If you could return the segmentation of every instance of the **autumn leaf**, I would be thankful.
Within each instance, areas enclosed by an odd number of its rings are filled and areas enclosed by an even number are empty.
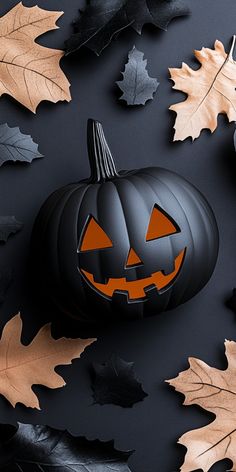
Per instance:
[[[43,10],[37,6],[33,7],[24,7],[21,2],[14,7],[4,16],[0,20],[0,95],[7,94],[14,98],[23,105],[33,112],[36,112],[37,107],[41,101],[47,100],[55,103],[62,100],[70,101],[69,83],[63,72],[60,68],[60,61],[64,54],[64,52],[60,50],[49,49],[36,43],[35,39],[50,30],[57,29],[56,22],[63,13]]]
[[[75,437],[66,431],[60,431],[47,426],[26,424],[19,423],[18,428],[10,425],[0,425],[1,436],[0,445],[0,470],[3,472],[27,472],[31,471],[46,472],[53,471],[70,472],[131,472],[127,462],[132,452],[126,452],[115,450],[113,441],[107,442],[102,442],[98,440],[90,441],[82,437]]]
[[[175,84],[172,88],[182,91],[188,95],[187,99],[183,102],[172,105],[169,109],[176,112],[175,132],[174,141],[180,140],[182,141],[189,137],[193,139],[197,139],[203,129],[209,129],[212,133],[216,130],[218,115],[222,113],[227,115],[229,122],[236,121],[236,63],[233,58],[236,37],[234,35],[232,46],[229,54],[226,53],[223,44],[217,40],[213,49],[203,48],[199,51],[195,51],[195,56],[202,66],[197,70],[191,69],[187,64],[183,63],[181,68],[169,68],[171,77]]]
[[[30,135],[26,135],[22,133],[18,127],[11,128],[6,123],[0,125],[0,166],[9,160],[14,162],[18,161],[31,163],[33,159],[40,158],[42,157],[38,150],[38,146],[33,140]]]
[[[181,468],[181,472],[191,472],[199,469],[208,472],[215,463],[224,459],[230,459],[234,465],[232,470],[236,470],[236,372],[236,342],[225,341],[225,346],[228,363],[227,369],[223,371],[209,366],[201,360],[193,358],[189,359],[190,368],[182,373],[176,378],[168,381],[175,389],[185,395],[184,405],[191,405],[195,404],[215,415],[215,420],[207,426],[185,433],[178,442],[186,447],[187,451],[184,463]]]
[[[50,324],[43,326],[39,332],[30,344],[26,346],[21,343],[22,321],[19,313],[9,321],[5,326],[3,330],[0,342],[0,392],[14,407],[19,402],[28,407],[39,409],[39,402],[37,397],[31,387],[34,385],[43,385],[49,388],[56,389],[65,385],[63,378],[55,372],[55,367],[59,365],[64,365],[71,364],[72,360],[81,356],[86,347],[93,343],[96,339],[69,339],[63,338],[56,340],[52,338]]]
[[[22,223],[17,220],[16,220],[15,216],[0,216],[0,242],[6,242],[8,239],[10,235],[15,234],[20,231],[23,227],[23,223]]]
[[[113,38],[117,36],[121,31],[131,26],[137,33],[141,34],[144,24],[152,24],[161,29],[166,30],[168,25],[172,19],[179,16],[188,15],[190,11],[185,0],[135,0],[88,0],[86,9],[80,13],[79,17],[74,23],[75,32],[66,42],[66,54],[70,54],[78,50],[83,46],[85,46],[92,50],[98,55],[109,45]]]
[[[148,100],[152,100],[154,94],[158,88],[159,84],[156,78],[152,78],[149,76],[146,68],[147,64],[147,59],[143,60],[144,53],[140,51],[134,46],[132,50],[129,53],[128,58],[128,62],[125,67],[125,71],[123,73],[122,71],[123,79],[124,80],[116,82],[120,89],[122,90],[123,94],[120,98],[120,100],[125,100],[128,105],[145,105]]]
[[[92,386],[93,389],[95,402],[102,405],[108,404],[112,404],[124,407],[131,407],[136,403],[143,400],[147,395],[144,391],[141,384],[136,376],[133,362],[127,362],[117,356],[113,355],[105,364],[94,364],[94,380]]]

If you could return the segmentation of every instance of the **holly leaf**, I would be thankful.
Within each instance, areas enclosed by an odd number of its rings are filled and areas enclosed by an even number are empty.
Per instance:
[[[222,113],[227,115],[229,122],[236,121],[236,63],[233,58],[236,37],[234,35],[232,46],[229,54],[226,53],[223,44],[217,40],[213,49],[203,48],[199,51],[195,51],[195,56],[202,66],[198,70],[194,70],[184,63],[181,68],[171,68],[170,71],[171,78],[174,82],[174,89],[182,91],[188,95],[187,99],[183,102],[172,105],[169,109],[176,112],[175,130],[174,141],[183,140],[191,136],[192,140],[197,139],[203,129],[209,129],[212,133],[216,130],[218,115]]]
[[[0,95],[7,94],[13,97],[24,106],[35,113],[40,101],[47,100],[55,103],[63,100],[70,101],[69,82],[60,67],[60,61],[64,54],[63,51],[47,48],[36,43],[35,39],[48,31],[57,29],[56,22],[62,14],[61,12],[46,11],[37,6],[33,7],[24,7],[21,2],[14,7],[4,16],[0,20]]]
[[[122,90],[123,94],[120,98],[120,100],[125,100],[128,105],[145,105],[148,100],[152,100],[153,96],[157,89],[159,85],[157,79],[150,77],[146,69],[147,64],[147,60],[143,60],[144,53],[140,51],[134,46],[132,50],[129,53],[128,58],[128,62],[125,67],[125,71],[123,73],[122,71],[123,79],[124,80],[116,82],[120,89]]]
[[[5,301],[6,295],[9,288],[12,282],[12,272],[9,268],[8,270],[2,271],[0,273],[0,306]]]
[[[122,452],[115,449],[112,441],[110,442],[90,441],[81,437],[77,438],[65,431],[60,431],[47,426],[24,424],[19,423],[17,428],[10,425],[1,425],[0,460],[0,470],[3,472],[27,472],[31,470],[44,472],[60,470],[63,472],[71,471],[76,472],[112,472],[130,472],[127,462],[132,452]]]
[[[74,23],[75,32],[66,42],[66,55],[79,50],[83,45],[92,50],[98,55],[108,46],[114,37],[120,32],[130,26],[138,33],[141,34],[144,24],[152,24],[161,29],[166,30],[169,23],[175,17],[189,14],[190,12],[184,0],[102,0],[89,0],[85,12],[80,12],[79,18]]]
[[[7,161],[16,161],[27,162],[31,163],[33,159],[44,157],[38,152],[38,146],[33,140],[30,135],[22,134],[18,127],[10,128],[7,123],[0,125],[0,166]]]
[[[5,242],[8,240],[9,236],[18,232],[22,229],[23,225],[24,224],[18,221],[17,221],[15,217],[13,216],[0,216],[0,240],[1,242]]]
[[[39,332],[29,345],[26,346],[21,343],[22,321],[20,315],[15,315],[5,326],[3,330],[0,342],[0,392],[14,407],[19,402],[28,407],[40,409],[38,399],[32,388],[33,385],[43,385],[54,390],[65,385],[63,378],[55,372],[55,367],[59,365],[64,365],[71,364],[72,360],[80,357],[86,347],[93,343],[96,339],[69,339],[63,338],[56,340],[52,338],[50,324],[43,326]]]
[[[147,395],[143,390],[141,383],[138,380],[135,374],[133,362],[127,362],[117,356],[113,355],[112,358],[103,364],[94,364],[94,379],[92,387],[95,402],[101,405],[108,404],[112,404],[124,407],[131,407],[136,403],[143,400]]]
[[[236,413],[236,342],[225,341],[225,346],[228,363],[227,369],[223,371],[209,366],[205,363],[198,359],[192,358],[189,359],[190,368],[182,373],[176,378],[168,381],[176,390],[184,394],[185,398],[184,405],[191,405],[195,404],[215,415],[215,420],[207,426],[186,433],[180,438],[179,443],[185,446],[187,450],[184,463],[181,468],[181,472],[190,472],[198,469],[208,472],[216,462],[226,459],[230,459],[233,463],[232,471],[236,469],[236,440],[235,435]]]

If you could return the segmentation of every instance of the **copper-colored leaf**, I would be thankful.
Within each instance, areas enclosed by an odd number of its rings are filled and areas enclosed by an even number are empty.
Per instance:
[[[0,96],[4,94],[9,94],[23,105],[35,113],[39,103],[43,100],[47,100],[55,103],[62,100],[70,101],[71,98],[69,89],[70,85],[62,70],[60,68],[60,61],[65,52],[47,48],[36,43],[34,40],[49,30],[57,29],[56,22],[63,13],[44,10],[36,6],[28,8],[23,6],[21,2],[0,19]]]
[[[185,433],[178,442],[187,448],[187,452],[184,463],[180,470],[183,472],[191,472],[199,469],[208,472],[215,463],[224,459],[230,459],[233,463],[233,470],[236,470],[236,342],[225,341],[225,345],[228,364],[227,369],[223,371],[209,366],[200,360],[193,358],[189,358],[190,368],[180,374],[177,378],[167,381],[177,390],[185,395],[184,405],[191,405],[195,404],[212,413],[216,416],[215,420],[207,426]]]
[[[63,338],[56,340],[51,337],[51,328],[49,324],[44,326],[29,345],[25,346],[21,342],[22,323],[20,313],[9,321],[5,326],[3,330],[0,342],[0,393],[6,397],[10,403],[14,406],[19,402],[24,404],[25,406],[39,409],[39,402],[37,397],[31,387],[40,384],[53,389],[65,386],[65,382],[61,376],[55,372],[55,367],[59,365],[64,365],[71,364],[72,360],[80,357],[86,347],[93,343],[97,339],[69,339]]]
[[[235,35],[232,46],[229,54],[226,53],[223,44],[217,40],[214,49],[203,48],[199,51],[195,51],[195,56],[202,66],[197,70],[191,69],[187,64],[183,63],[181,68],[169,68],[171,77],[175,84],[173,88],[181,91],[187,94],[188,98],[183,102],[172,105],[169,109],[176,112],[175,132],[174,141],[180,140],[182,141],[188,137],[192,137],[193,140],[198,138],[203,129],[208,129],[213,133],[217,127],[217,121],[218,115],[222,113],[227,115],[229,122],[236,121],[236,63],[233,58],[233,53],[235,45]]]

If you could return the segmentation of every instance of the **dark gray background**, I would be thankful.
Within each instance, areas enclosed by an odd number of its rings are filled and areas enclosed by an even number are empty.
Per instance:
[[[1,310],[0,322],[2,327],[6,321],[20,310],[25,323],[23,340],[29,342],[40,326],[49,320],[53,320],[54,331],[59,335],[83,335],[86,331],[68,320],[62,322],[58,313],[45,306],[40,309],[37,294],[33,296],[27,273],[31,230],[36,215],[45,198],[55,189],[72,181],[87,177],[89,172],[86,148],[86,120],[91,117],[102,121],[119,169],[158,165],[174,170],[194,183],[205,195],[214,209],[220,230],[220,253],[216,269],[210,282],[195,298],[171,312],[141,321],[87,330],[87,334],[99,336],[98,342],[88,349],[82,360],[74,361],[72,366],[58,368],[68,383],[64,389],[50,391],[42,387],[34,388],[39,395],[42,411],[37,412],[18,405],[14,410],[4,398],[0,397],[0,422],[20,421],[47,424],[60,428],[67,428],[74,433],[104,440],[114,439],[117,448],[137,450],[130,459],[130,467],[133,472],[171,472],[179,470],[184,457],[184,449],[176,444],[178,438],[186,431],[207,424],[213,417],[195,407],[181,407],[183,397],[164,384],[164,379],[172,378],[188,366],[187,356],[196,356],[220,368],[226,368],[223,343],[225,339],[236,339],[235,316],[224,304],[236,282],[236,173],[233,140],[234,124],[229,125],[224,117],[220,117],[217,131],[212,135],[204,130],[197,142],[172,143],[174,114],[167,109],[173,103],[183,99],[183,95],[172,90],[168,75],[168,67],[179,67],[183,61],[196,68],[197,64],[193,59],[192,51],[203,46],[212,47],[216,38],[222,40],[229,51],[232,36],[236,31],[236,0],[189,0],[193,16],[175,20],[170,25],[167,33],[146,26],[141,37],[131,30],[124,32],[99,58],[87,49],[77,55],[63,60],[62,65],[71,83],[72,102],[54,105],[46,103],[40,105],[36,116],[5,95],[0,101],[0,122],[20,127],[22,132],[32,135],[45,157],[29,165],[7,164],[0,169],[0,215],[14,215],[25,223],[24,230],[0,248],[0,264],[2,268],[10,266],[14,269],[14,283]],[[114,406],[92,406],[89,370],[91,362],[104,362],[113,352],[136,364],[136,371],[149,395],[144,401],[127,410]],[[129,51],[134,44],[144,52],[149,64],[150,75],[157,78],[161,84],[153,102],[149,102],[145,108],[128,109],[119,102],[115,81],[119,80]],[[74,0],[37,0],[38,6],[48,9],[65,10],[65,15],[59,22],[61,29],[44,36],[39,42],[59,49],[72,30],[71,23],[84,1]],[[16,4],[16,0],[4,0],[0,6],[1,16]],[[211,470],[224,472],[230,464],[224,461]],[[24,6],[34,6],[34,0],[24,0]]]

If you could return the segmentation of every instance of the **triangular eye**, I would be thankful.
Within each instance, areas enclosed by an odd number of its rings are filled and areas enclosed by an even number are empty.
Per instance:
[[[80,249],[80,251],[88,251],[92,250],[103,249],[113,247],[113,243],[112,242],[105,232],[100,226],[96,220],[91,216],[86,226],[86,228],[83,237]]]
[[[147,233],[146,237],[146,241],[149,241],[164,237],[179,232],[180,230],[177,224],[168,216],[156,205],[155,205],[152,212]]]

